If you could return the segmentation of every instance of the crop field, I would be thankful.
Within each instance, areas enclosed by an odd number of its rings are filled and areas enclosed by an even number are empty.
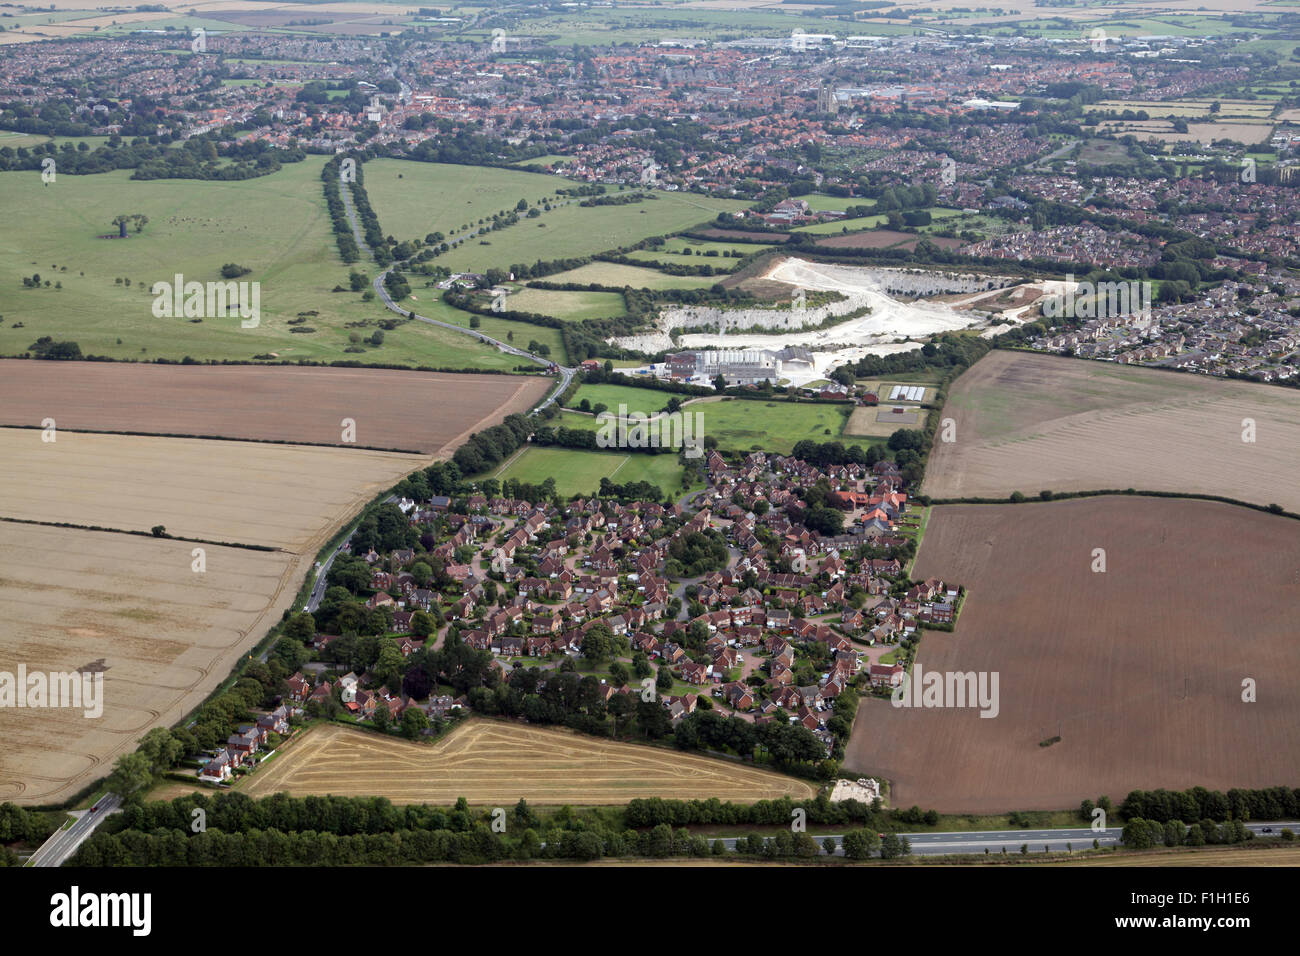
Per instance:
[[[0,458],[6,465],[0,516],[144,532],[161,523],[169,534],[221,542],[263,545],[301,552],[317,550],[365,502],[429,460],[425,457],[363,450],[190,439],[58,432],[54,442],[44,442],[42,430],[0,428]],[[364,437],[363,423],[357,422],[359,441]]]
[[[1084,107],[1085,111],[1121,111],[1146,112],[1149,116],[1166,117],[1208,117],[1212,115],[1219,117],[1239,117],[1262,118],[1270,114],[1274,105],[1270,100],[1238,100],[1188,99],[1173,101],[1132,100],[1104,100]],[[1211,108],[1218,101],[1220,109],[1213,115]]]
[[[710,277],[694,276],[673,276],[652,268],[597,261],[582,266],[578,268],[547,277],[545,282],[595,284],[617,287],[645,288],[655,290],[699,288],[713,283]]]
[[[1272,122],[1243,120],[1232,122],[1188,122],[1186,133],[1175,132],[1171,121],[1158,119],[1143,121],[1105,121],[1099,125],[1106,131],[1120,136],[1131,134],[1140,141],[1160,140],[1172,143],[1196,142],[1208,144],[1220,139],[1236,141],[1246,145],[1254,145],[1265,142],[1273,132]]]
[[[41,804],[62,802],[99,777],[151,727],[172,724],[196,706],[225,678],[237,661],[275,623],[294,596],[300,563],[309,560],[286,554],[207,546],[205,572],[195,574],[190,543],[111,533],[0,522],[0,665],[11,673],[22,663],[29,671],[71,672],[101,662],[103,716],[91,719],[80,709],[0,710],[0,801]]]
[[[350,268],[373,272],[373,266],[342,264],[328,218],[320,178],[323,157],[310,156],[271,175],[242,181],[130,180],[130,170],[85,176],[61,175],[46,187],[35,172],[0,172],[0,206],[24,209],[25,228],[7,230],[0,238],[0,270],[11,279],[0,284],[0,355],[22,355],[41,335],[78,342],[84,354],[126,359],[180,358],[249,360],[262,354],[281,359],[343,360],[450,368],[511,369],[519,360],[457,333],[415,321],[386,332],[383,345],[353,344],[350,337],[367,338],[390,313],[378,301],[363,302],[360,293],[330,291],[339,286],[347,287]],[[243,329],[238,315],[184,318],[153,315],[155,282],[221,281],[220,270],[228,262],[252,270],[238,281],[260,283],[258,327]],[[127,239],[98,237],[116,233],[112,218],[122,213],[148,216],[142,232],[129,227]],[[24,288],[19,278],[39,275],[41,288]]]
[[[598,490],[601,478],[607,477],[617,484],[645,481],[657,485],[667,494],[675,497],[685,493],[681,483],[685,470],[674,454],[625,453],[618,451],[590,451],[552,447],[528,447],[496,472],[493,477],[503,480],[512,478],[528,483],[541,484],[548,478],[555,477],[557,493],[563,496],[595,494]],[[584,416],[566,415],[565,427],[574,427],[566,419],[577,419]]]
[[[847,752],[845,767],[890,778],[894,805],[919,805],[954,813],[1065,808],[1106,793],[1117,802],[1132,789],[1264,787],[1292,782],[1300,753],[1300,731],[1293,704],[1300,689],[1300,644],[1296,643],[1293,613],[1300,540],[1293,520],[1213,502],[1120,496],[1047,503],[935,507],[912,576],[960,582],[969,590],[955,633],[928,632],[917,657],[925,672],[998,672],[998,716],[985,720],[976,708],[897,708],[879,699],[864,700]],[[1245,679],[1257,681],[1255,702],[1243,702]],[[1105,571],[1097,572],[1095,549],[1104,549]]]
[[[539,376],[460,375],[379,369],[174,365],[0,360],[0,425],[36,426],[49,416],[62,429],[197,436],[313,444],[342,444],[342,420],[349,417],[357,424],[356,444],[374,448],[403,449],[435,454],[472,432],[496,423],[510,413],[526,411],[544,396],[552,382]]]
[[[1300,465],[1300,392],[1280,387],[1096,362],[999,350],[988,354],[955,381],[944,410],[954,421],[955,442],[936,441],[922,491],[934,497],[1003,497],[1017,490],[1031,496],[1045,489],[1065,491],[1131,488],[1212,494],[1300,511],[1300,485],[1293,479]],[[1243,441],[1248,420],[1254,421],[1255,441]]]
[[[799,800],[813,796],[816,790],[806,782],[729,761],[583,736],[567,731],[485,721],[471,721],[431,746],[332,725],[315,728],[240,787],[253,798],[284,791],[292,795],[385,796],[397,804],[426,803],[449,806],[462,796],[474,806],[512,806],[522,798],[537,806],[589,806],[623,804],[635,798],[710,799],[747,803],[788,795]]]
[[[554,208],[535,219],[522,219],[518,224],[468,240],[432,261],[455,272],[470,271],[481,272],[493,266],[505,268],[512,264],[590,255],[633,243],[649,236],[669,234],[712,220],[720,211],[732,212],[746,207],[748,203],[687,193],[656,193],[655,197],[636,204],[583,207],[575,203]]]
[[[569,182],[559,177],[517,170],[392,159],[375,159],[364,164],[364,185],[384,232],[399,239],[422,238],[438,230],[449,237],[462,231],[464,225],[476,228],[479,218],[489,218],[495,213],[514,210],[520,198],[532,206],[543,200],[556,200],[556,188],[569,188]]]

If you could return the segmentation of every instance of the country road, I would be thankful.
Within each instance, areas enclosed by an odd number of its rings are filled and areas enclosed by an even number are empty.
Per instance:
[[[386,307],[397,314],[472,337],[486,344],[494,345],[501,351],[536,363],[548,369],[553,363],[559,374],[558,386],[544,400],[528,414],[534,414],[552,404],[569,386],[577,370],[554,363],[548,358],[535,354],[500,341],[478,331],[424,316],[402,307],[393,301],[383,283],[392,266],[377,275],[371,284]],[[366,243],[357,219],[351,193],[350,183],[342,181],[340,191],[348,220],[359,247],[370,257],[372,252]]]

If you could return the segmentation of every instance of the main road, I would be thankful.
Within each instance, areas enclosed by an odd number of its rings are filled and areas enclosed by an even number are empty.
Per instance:
[[[56,831],[30,858],[27,865],[38,867],[60,867],[92,833],[97,826],[121,805],[121,797],[111,793],[101,798],[88,811],[81,811],[70,827]]]
[[[1066,829],[1025,829],[994,831],[971,831],[908,833],[897,834],[908,839],[913,856],[936,856],[970,854],[1019,854],[1021,845],[1027,845],[1028,853],[1058,852],[1091,849],[1095,839],[1100,847],[1119,846],[1122,828],[1112,827],[1099,831],[1083,827]],[[1266,827],[1275,835],[1284,827],[1298,828],[1300,823],[1286,821],[1249,823],[1245,826],[1259,836]],[[723,838],[724,845],[733,850],[746,837]],[[841,856],[843,835],[832,835],[837,847],[836,854]],[[814,835],[820,851],[826,836]]]

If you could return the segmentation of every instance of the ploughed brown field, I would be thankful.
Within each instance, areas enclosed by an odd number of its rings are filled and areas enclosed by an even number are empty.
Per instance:
[[[935,506],[912,576],[965,584],[969,591],[954,633],[925,632],[918,657],[924,672],[998,672],[1000,713],[983,719],[977,709],[898,708],[880,698],[863,700],[844,766],[892,780],[891,803],[957,813],[1069,808],[1106,793],[1118,803],[1132,789],[1296,785],[1300,776],[1300,641],[1295,622],[1295,598],[1300,585],[1300,522],[1213,502],[1124,496],[1026,504]],[[1242,702],[1245,678],[1256,680],[1257,702]],[[1092,571],[1097,548],[1105,549],[1106,572]],[[1059,734],[1061,742],[1039,746]]]
[[[293,598],[304,560],[288,553],[205,546],[205,571],[196,573],[191,543],[113,533],[0,522],[0,671],[16,675],[21,664],[30,672],[74,672],[88,665],[102,665],[102,717],[87,717],[84,709],[0,709],[0,800],[32,804],[61,803],[107,773],[118,756],[131,751],[150,727],[177,723],[226,677],[242,655],[268,631]]]
[[[915,247],[919,237],[915,234],[880,228],[853,233],[835,235],[815,241],[817,246],[832,248],[850,248],[879,249],[897,247],[910,250]],[[964,244],[962,240],[936,236],[929,236],[930,241],[941,248],[955,248]]]
[[[531,804],[583,806],[625,804],[633,798],[718,799],[745,803],[789,795],[797,800],[813,797],[817,789],[804,781],[731,761],[581,735],[570,731],[482,720],[462,725],[431,746],[333,725],[314,727],[239,787],[255,798],[283,791],[293,795],[384,796],[398,804],[425,803],[450,805],[463,795],[471,804],[512,806],[522,797]]]
[[[343,418],[355,421],[355,446],[433,453],[448,453],[470,433],[500,422],[508,414],[528,411],[553,383],[542,376],[447,374],[399,370],[277,366],[193,366],[91,362],[0,360],[0,425],[37,426],[50,417],[63,429],[211,437],[317,444],[343,444]]]
[[[962,374],[950,390],[943,417],[952,419],[956,440],[943,442],[944,428],[938,430],[922,491],[936,498],[981,497],[1002,498],[1017,490],[1032,498],[1043,490],[1062,491],[1139,489],[1207,494],[1300,510],[1300,390],[1108,363],[995,349]],[[1243,441],[1249,419],[1254,425],[1254,442]]]

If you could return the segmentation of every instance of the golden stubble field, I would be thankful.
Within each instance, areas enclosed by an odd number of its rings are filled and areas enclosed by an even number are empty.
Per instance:
[[[43,441],[41,429],[0,429],[0,520],[0,538],[0,671],[69,671],[98,662],[105,668],[103,717],[90,719],[70,710],[0,710],[0,798],[30,804],[61,803],[101,776],[151,728],[177,723],[227,677],[238,660],[267,633],[290,605],[318,550],[372,498],[430,459],[424,456],[347,449],[224,441],[56,432],[52,442]],[[170,535],[275,548],[265,551],[120,533],[147,530],[161,523]],[[24,520],[118,529],[98,531],[25,524]],[[194,547],[203,547],[203,572],[195,572]]]
[[[817,789],[803,781],[740,764],[707,757],[584,736],[569,731],[474,719],[431,746],[334,725],[315,727],[239,787],[250,796],[261,797],[284,791],[293,795],[384,796],[399,804],[424,803],[450,805],[463,795],[471,804],[511,806],[524,797],[530,804],[587,806],[624,804],[634,798],[699,799],[715,798],[745,803],[784,796],[800,799],[813,797]]]
[[[14,518],[136,531],[163,525],[168,534],[221,542],[271,546],[299,553],[319,547],[369,499],[430,459],[422,456],[343,449],[241,442],[57,432],[53,442],[44,442],[42,430],[0,428],[0,518]]]
[[[1105,363],[995,349],[962,375],[951,389],[942,417],[954,421],[955,441],[944,443],[944,427],[939,428],[922,491],[936,498],[978,497],[1001,498],[1017,490],[1032,498],[1042,490],[1064,491],[1134,489],[1209,494],[1300,511],[1300,390]],[[1254,421],[1254,442],[1242,441],[1247,419]]]
[[[206,571],[195,573],[190,543],[113,533],[43,527],[0,521],[0,669],[14,674],[21,663],[32,671],[70,672],[103,661],[103,716],[93,720],[77,709],[0,709],[0,801],[41,804],[62,802],[99,777],[151,727],[176,723],[228,675],[242,653],[265,633],[290,603],[296,590],[298,557],[288,553],[206,546]]]

